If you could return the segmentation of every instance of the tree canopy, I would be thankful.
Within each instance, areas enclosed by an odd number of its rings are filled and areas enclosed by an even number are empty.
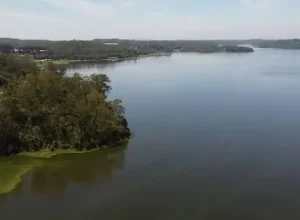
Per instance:
[[[22,77],[29,73],[35,73],[39,70],[34,61],[32,61],[29,57],[25,56],[21,56],[12,54],[0,54],[0,85],[2,85],[8,82],[8,79]]]
[[[109,84],[110,80],[105,74],[96,74],[86,77],[76,74],[72,77],[64,77],[56,71],[56,69],[41,71],[28,60],[25,71],[21,71],[24,66],[22,64],[23,60],[15,56],[13,62],[21,61],[11,69],[7,68],[10,58],[9,54],[6,58],[7,62],[0,63],[0,71],[4,71],[14,76],[9,78],[6,85],[0,87],[0,155],[14,154],[23,151],[37,151],[44,148],[54,149],[61,148],[89,149],[104,146],[111,146],[117,144],[130,136],[130,132],[127,126],[127,122],[124,116],[125,111],[120,100],[108,101],[106,98],[111,88]]]

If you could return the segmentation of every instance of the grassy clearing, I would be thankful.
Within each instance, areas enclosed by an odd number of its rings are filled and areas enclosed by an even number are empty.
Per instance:
[[[57,65],[67,65],[71,62],[73,61],[70,60],[35,60],[35,62],[39,63],[37,64],[42,64],[53,63]]]

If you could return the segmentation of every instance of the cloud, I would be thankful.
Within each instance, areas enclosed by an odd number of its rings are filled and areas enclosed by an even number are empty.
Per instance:
[[[111,15],[115,13],[115,8],[109,5],[99,4],[101,3],[96,3],[85,0],[39,0],[53,6],[63,8],[85,14],[97,16],[98,15]]]

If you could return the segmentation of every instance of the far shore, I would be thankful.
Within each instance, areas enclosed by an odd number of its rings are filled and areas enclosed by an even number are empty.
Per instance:
[[[115,57],[114,56],[103,59],[99,59],[81,60],[77,60],[59,59],[57,60],[53,59],[35,60],[35,62],[42,63],[49,63],[51,62],[57,65],[67,65],[71,63],[86,62],[102,62],[100,61],[109,62],[117,62],[129,60],[134,60],[142,58],[154,57],[167,56],[171,56],[173,52],[156,52],[158,53],[153,53],[142,55],[141,55],[134,57],[121,58]],[[242,48],[244,51],[232,50],[231,52],[230,47],[228,51],[223,50],[215,51],[196,51],[194,52],[203,54],[210,53],[223,53],[221,52],[230,53],[246,53],[253,52],[255,51],[251,48],[243,47],[236,47],[240,49]],[[176,53],[188,53],[192,51],[190,51],[173,51]],[[236,46],[232,46],[233,50]],[[247,50],[244,49],[249,49]]]
[[[63,59],[55,60],[49,59],[39,60],[35,60],[35,62],[43,63],[47,63],[51,62],[57,65],[67,65],[71,63],[82,62],[95,62],[100,61],[113,62],[117,62],[127,60],[133,60],[137,59],[150,57],[165,56],[169,56],[172,54],[170,53],[153,53],[151,54],[142,55],[135,57],[121,58],[113,57],[102,59],[83,60],[73,60]]]

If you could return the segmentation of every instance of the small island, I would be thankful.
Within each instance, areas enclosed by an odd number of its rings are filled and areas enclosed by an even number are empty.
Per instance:
[[[0,54],[0,152],[0,156],[8,156],[21,153],[25,155],[30,155],[31,153],[40,152],[49,156],[49,152],[69,152],[73,153],[89,151],[95,149],[117,146],[128,139],[131,134],[125,117],[124,116],[125,110],[122,104],[121,100],[108,100],[107,97],[111,89],[110,84],[110,80],[105,74],[94,74],[88,77],[84,77],[79,74],[75,74],[71,77],[64,77],[66,69],[53,63],[49,63],[41,69],[37,65],[30,57],[12,54]]]

